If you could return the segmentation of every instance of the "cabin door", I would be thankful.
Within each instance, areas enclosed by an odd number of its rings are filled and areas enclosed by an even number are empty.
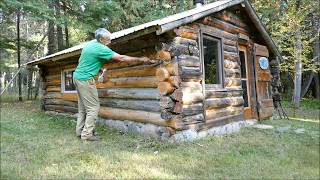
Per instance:
[[[247,47],[245,46],[239,46],[239,53],[241,73],[241,83],[243,92],[244,106],[244,115],[245,119],[254,119],[256,118],[254,112],[255,102],[251,100],[252,95],[251,86],[252,88],[252,83],[250,80],[250,76],[251,72],[250,69],[250,65],[252,65],[253,64],[248,61],[248,54]]]
[[[272,116],[273,110],[273,103],[271,91],[271,74],[269,66],[269,59],[268,61],[269,53],[267,47],[262,45],[254,44],[254,59],[255,79],[256,87],[255,85],[256,90],[257,108],[258,116],[259,120],[265,119]]]

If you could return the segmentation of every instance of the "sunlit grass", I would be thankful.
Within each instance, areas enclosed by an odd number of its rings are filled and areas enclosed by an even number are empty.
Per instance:
[[[293,120],[271,120],[262,122],[276,127],[270,130],[263,130],[250,127],[242,129],[240,133],[233,134],[226,136],[209,137],[195,142],[173,144],[150,139],[145,139],[140,136],[129,134],[125,134],[116,130],[105,127],[99,127],[98,131],[103,140],[99,142],[84,142],[75,137],[75,124],[73,119],[62,116],[49,115],[39,111],[32,102],[25,103],[3,103],[1,111],[1,179],[102,179],[215,179],[219,178],[242,179],[319,179],[319,123]],[[285,133],[280,133],[275,129],[288,125],[291,129]],[[293,129],[304,128],[305,134],[295,134]]]

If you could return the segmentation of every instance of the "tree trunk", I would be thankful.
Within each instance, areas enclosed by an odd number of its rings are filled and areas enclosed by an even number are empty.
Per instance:
[[[57,38],[58,50],[60,51],[64,49],[64,46],[63,43],[64,45],[63,41],[64,43],[63,36],[63,32],[62,27],[60,23],[57,23]],[[61,12],[60,12],[61,10],[60,1],[55,1],[55,10],[57,18],[60,19],[61,17]]]
[[[20,9],[18,9],[17,14],[17,51],[18,67],[18,71],[20,68]],[[22,101],[21,83],[21,73],[19,73],[18,76],[18,80],[19,96],[19,101]]]
[[[65,26],[64,30],[65,34],[65,48],[69,48],[70,44],[69,43],[69,39],[68,24],[66,20],[64,23],[64,28]],[[67,5],[65,1],[61,1],[62,3],[62,7],[64,16],[67,16]]]
[[[65,26],[65,48],[69,48],[70,45],[69,40],[68,26],[66,21]]]
[[[314,76],[314,72],[310,72],[309,76],[308,76],[306,81],[305,82],[302,86],[301,94],[301,98],[303,98],[308,91],[309,88]]]
[[[314,76],[315,88],[315,96],[319,101],[320,99],[320,80],[319,79],[320,73],[318,73]]]
[[[55,46],[55,33],[54,24],[53,20],[48,20],[48,55],[52,54],[56,51]],[[49,9],[54,9],[54,6],[53,1],[49,1],[48,4]]]
[[[302,65],[301,57],[302,47],[301,32],[300,27],[298,27],[296,32],[296,36],[295,53],[295,57],[297,58],[295,62],[295,71],[294,84],[293,103],[293,104],[295,108],[299,108],[300,104],[301,94],[301,83]]]

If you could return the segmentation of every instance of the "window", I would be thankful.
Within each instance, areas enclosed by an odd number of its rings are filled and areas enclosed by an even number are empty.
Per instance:
[[[203,35],[203,59],[204,67],[205,83],[208,84],[213,84],[218,85],[222,87],[223,82],[222,75],[222,66],[221,43],[221,39],[215,38],[211,36],[207,35]]]
[[[73,75],[74,69],[70,69],[68,70],[63,70],[62,73],[62,79],[61,88],[63,93],[77,93],[76,88],[73,81]]]
[[[248,85],[247,70],[246,65],[247,61],[246,48],[244,47],[240,47],[239,52],[240,61],[241,65],[241,83],[243,92],[244,106],[245,107],[249,107],[248,94]]]

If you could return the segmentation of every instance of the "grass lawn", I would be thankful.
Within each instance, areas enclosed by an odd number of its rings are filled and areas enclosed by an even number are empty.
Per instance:
[[[32,103],[1,103],[1,179],[30,179],[34,178],[55,179],[112,179],[116,178],[127,179],[139,178],[152,179],[214,179],[219,178],[242,179],[262,178],[275,179],[319,179],[319,120],[311,118],[311,122],[297,118],[289,120],[268,120],[261,123],[272,125],[274,129],[264,130],[251,127],[243,128],[240,133],[224,136],[210,137],[190,143],[171,144],[150,139],[145,139],[140,136],[129,134],[124,134],[116,130],[105,127],[99,127],[98,131],[103,140],[98,142],[84,142],[75,137],[75,123],[68,117],[49,115],[39,111]],[[286,132],[280,133],[275,129],[286,126],[291,128]],[[293,131],[298,128],[304,128],[305,132],[299,135]],[[314,109],[309,111],[318,112]]]

